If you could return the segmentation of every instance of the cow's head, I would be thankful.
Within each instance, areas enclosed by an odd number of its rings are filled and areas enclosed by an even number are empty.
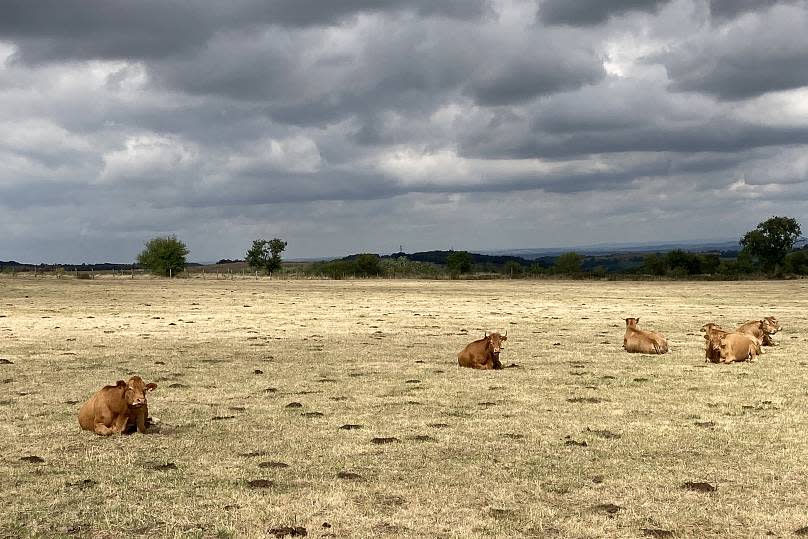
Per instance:
[[[707,347],[709,350],[716,351],[720,350],[721,341],[724,336],[721,332],[707,332],[704,337],[707,342]]]
[[[762,325],[761,327],[764,332],[770,334],[774,334],[782,329],[776,317],[771,316],[769,317],[765,317],[762,321]]]
[[[126,388],[124,393],[128,406],[134,408],[139,408],[146,405],[146,393],[155,390],[158,384],[152,383],[145,384],[141,377],[137,376],[133,376],[129,381],[125,383]],[[122,381],[119,381],[118,383],[119,387]]]
[[[503,343],[507,340],[507,330],[504,336],[496,332],[488,334],[486,331],[485,336],[488,342],[488,347],[493,351],[494,355],[498,355],[501,351],[503,347]]]
[[[640,319],[639,317],[635,318],[627,318],[625,319],[626,325],[627,327],[631,327],[632,328],[636,327]]]
[[[714,330],[721,330],[720,326],[714,323],[708,323],[702,326],[700,331],[703,333],[709,334],[710,333]],[[705,338],[707,338],[706,335]]]

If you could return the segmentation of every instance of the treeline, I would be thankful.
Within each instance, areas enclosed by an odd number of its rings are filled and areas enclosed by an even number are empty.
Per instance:
[[[305,267],[305,274],[332,278],[389,276],[433,278],[466,276],[479,278],[499,276],[514,278],[537,276],[567,276],[575,278],[622,276],[630,277],[647,276],[677,278],[692,278],[698,276],[718,278],[779,277],[808,275],[808,247],[795,249],[796,243],[803,243],[800,226],[795,219],[786,217],[772,217],[745,234],[739,241],[740,251],[694,253],[679,249],[663,253],[640,254],[634,253],[588,256],[574,252],[531,260],[515,256],[497,256],[458,251],[431,251],[408,254],[401,252],[383,256],[367,253],[354,255],[337,260],[313,263]]]
[[[424,278],[430,279],[451,278],[526,278],[549,277],[592,278],[635,278],[649,276],[675,279],[700,277],[721,279],[782,277],[808,275],[808,247],[787,253],[782,266],[773,273],[766,272],[750,257],[742,252],[732,259],[717,253],[693,253],[677,249],[666,253],[585,256],[574,252],[565,253],[556,257],[543,257],[539,260],[509,260],[501,264],[480,258],[487,256],[459,251],[434,251],[429,254],[436,262],[419,261],[421,253],[403,254],[397,252],[395,257],[367,253],[349,256],[341,259],[304,264],[294,269],[308,276],[338,279],[357,277]],[[448,264],[446,258],[455,253],[468,255],[473,261],[468,266],[457,269]]]
[[[61,264],[25,264],[14,261],[0,261],[0,271],[7,272],[13,271],[17,272],[42,271],[46,272],[61,271],[78,272],[101,271],[125,271],[142,269],[141,265],[135,264],[103,263]],[[195,263],[187,263],[186,266],[193,267],[202,265]]]
[[[218,264],[244,264],[256,273],[295,275],[340,279],[353,277],[472,278],[563,276],[575,278],[638,278],[642,276],[677,278],[748,278],[800,276],[808,275],[808,247],[794,248],[798,244],[804,244],[799,223],[795,219],[787,217],[772,217],[745,234],[739,241],[739,251],[693,253],[681,249],[655,253],[620,253],[587,256],[574,252],[531,259],[509,255],[490,255],[459,251],[430,251],[407,254],[402,252],[382,256],[371,253],[362,253],[335,260],[306,263],[283,263],[281,256],[288,243],[278,238],[254,240],[243,260],[220,259]],[[9,272],[36,271],[75,272],[127,270],[143,268],[155,275],[178,276],[189,266],[200,266],[186,261],[188,247],[173,235],[150,239],[137,258],[137,264],[25,265],[14,261],[0,262],[0,271]]]

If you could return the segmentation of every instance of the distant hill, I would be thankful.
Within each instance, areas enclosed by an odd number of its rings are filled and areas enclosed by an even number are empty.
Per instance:
[[[112,263],[107,262],[101,263],[64,264],[60,263],[52,264],[25,264],[14,261],[0,261],[0,269],[7,268],[13,268],[17,271],[24,271],[36,269],[50,271],[60,268],[71,271],[110,271],[114,270],[117,271],[130,270],[134,264],[128,264]],[[185,265],[188,267],[196,267],[201,264],[190,262]],[[135,269],[140,269],[139,265],[135,264]]]
[[[525,248],[501,250],[480,250],[470,251],[474,264],[482,266],[501,266],[512,261],[525,266],[537,264],[547,268],[552,265],[556,257],[563,253],[573,251],[585,256],[583,264],[585,270],[601,265],[613,270],[629,269],[641,265],[644,254],[655,253],[664,253],[678,249],[694,253],[716,253],[722,257],[733,258],[737,255],[740,247],[736,240],[689,241],[642,243],[606,243],[580,246],[540,248]],[[28,264],[15,261],[0,261],[0,271],[4,268],[14,268],[19,271],[36,268],[48,270],[60,267],[71,270],[91,271],[129,270],[133,264],[105,263],[74,264],[66,263],[44,264]],[[380,255],[381,258],[393,259],[403,257],[413,261],[445,265],[448,256],[452,251],[434,250],[411,253],[398,252],[387,255]],[[247,264],[241,259],[222,259],[217,262],[190,262],[186,265],[191,268],[215,266],[233,269],[243,269]],[[285,263],[301,263],[334,260],[352,260],[360,255],[354,254],[339,258],[303,258],[286,260]]]
[[[410,253],[399,252],[388,255],[378,255],[383,259],[395,259],[404,257],[412,261],[446,265],[448,256],[455,251],[442,251],[436,250],[430,251]],[[493,266],[500,266],[512,261],[527,266],[538,262],[517,256],[500,254],[499,255],[470,252],[472,259],[472,263],[480,265],[489,264]],[[357,258],[360,254],[352,254],[337,260],[342,260],[349,261]]]
[[[719,252],[736,253],[741,249],[737,240],[718,240],[710,241],[688,241],[641,243],[608,243],[558,248],[531,248],[500,250],[485,250],[480,252],[486,254],[522,257],[530,260],[550,256],[557,256],[563,253],[573,251],[583,255],[623,254],[638,253],[668,252],[678,249],[688,252],[702,253],[707,252]]]

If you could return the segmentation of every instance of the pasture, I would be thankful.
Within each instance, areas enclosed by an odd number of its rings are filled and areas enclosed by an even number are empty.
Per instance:
[[[0,277],[0,434],[3,503],[0,507],[0,537],[275,537],[305,529],[309,537],[737,537],[790,536],[808,524],[808,285],[807,281],[718,283],[527,281],[314,281],[92,280]],[[101,387],[134,374],[160,386],[149,397],[150,414],[159,421],[150,434],[103,437],[79,429],[76,417],[80,404]],[[712,320],[727,327],[772,313],[784,327],[757,363],[705,364],[701,325]],[[496,372],[457,368],[456,353],[486,330],[509,331],[501,363],[515,366]],[[665,333],[672,349],[666,356],[627,354],[621,348],[626,316],[640,316],[640,327]]]

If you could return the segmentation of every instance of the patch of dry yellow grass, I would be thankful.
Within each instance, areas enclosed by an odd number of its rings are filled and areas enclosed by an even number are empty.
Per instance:
[[[808,287],[805,282],[671,283],[535,281],[306,281],[98,280],[0,278],[0,356],[14,363],[0,365],[0,475],[3,479],[0,536],[165,537],[266,537],[270,528],[304,526],[310,537],[635,537],[667,530],[680,537],[788,535],[808,524],[808,415]],[[78,430],[78,406],[100,387],[134,373],[159,384],[148,404],[160,427],[153,434],[105,438]],[[705,365],[700,325],[711,320],[730,328],[747,319],[775,314],[785,329],[756,364]],[[458,370],[455,353],[486,330],[507,330],[509,339],[501,360],[519,367],[493,372]],[[673,351],[662,357],[626,353],[620,349],[626,316],[640,316],[640,327],[664,332]],[[685,482],[708,483],[718,490],[703,493],[684,488]],[[269,480],[266,488],[251,488],[249,480]],[[41,456],[43,463],[20,461],[25,456]],[[396,438],[391,443],[375,444],[373,438]]]

